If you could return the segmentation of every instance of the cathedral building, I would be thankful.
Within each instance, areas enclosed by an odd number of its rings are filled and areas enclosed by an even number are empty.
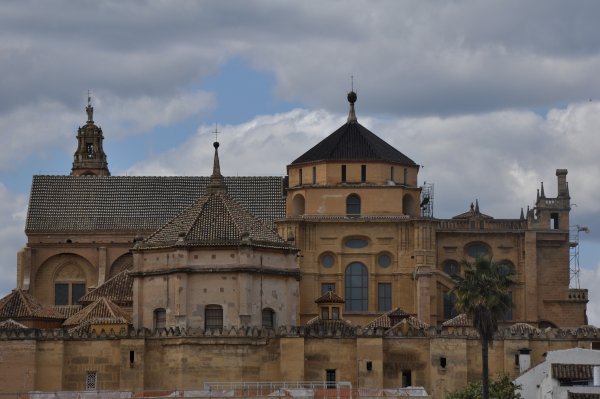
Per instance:
[[[566,169],[556,169],[556,193],[547,197],[542,184],[532,207],[515,219],[497,219],[481,212],[477,202],[451,219],[433,218],[433,193],[417,179],[420,165],[360,124],[355,112],[356,93],[350,92],[348,121],[287,166],[287,177],[222,177],[216,142],[211,177],[111,176],[103,146],[103,131],[93,121],[93,108],[88,100],[86,125],[79,128],[71,176],[33,176],[26,226],[27,243],[18,255],[16,290],[0,301],[0,346],[5,354],[0,363],[15,362],[15,366],[0,372],[10,381],[13,372],[34,375],[28,384],[16,379],[2,391],[127,390],[194,388],[202,381],[346,381],[358,388],[396,388],[419,384],[435,398],[480,376],[478,337],[467,319],[455,312],[451,276],[480,256],[488,256],[514,272],[516,283],[511,293],[514,308],[507,310],[491,357],[496,360],[491,370],[519,374],[518,354],[528,351],[532,365],[541,362],[545,351],[578,346],[588,348],[598,344],[600,331],[586,324],[587,290],[569,288],[569,225],[570,197]]]

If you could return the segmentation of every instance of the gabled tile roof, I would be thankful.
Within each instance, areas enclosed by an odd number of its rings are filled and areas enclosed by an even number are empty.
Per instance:
[[[442,327],[471,327],[473,326],[472,322],[467,316],[465,313],[461,313],[453,318],[446,321],[442,323]]]
[[[552,375],[553,378],[559,380],[590,380],[593,378],[592,371],[593,366],[588,364],[566,364],[554,363],[551,365]]]
[[[20,289],[14,289],[12,292],[0,300],[0,318],[23,319],[64,319],[64,316],[60,313],[53,309],[45,307],[41,304],[32,296],[26,292]]]
[[[8,319],[1,322],[0,323],[0,329],[6,329],[10,330],[15,329],[27,329],[28,327],[11,319]]]
[[[216,192],[201,196],[196,202],[149,236],[138,248],[164,247],[175,246],[232,246],[245,245],[293,249],[293,247],[280,237],[272,228],[268,227],[225,193]]]
[[[131,307],[133,303],[133,277],[131,277],[128,270],[124,270],[102,284],[79,299],[80,304],[86,305],[95,301],[102,297],[107,298],[119,306]]]
[[[356,121],[348,121],[334,132],[292,162],[292,165],[323,161],[376,161],[397,163],[405,165],[416,166],[415,162],[373,133]]]
[[[71,327],[95,320],[101,321],[101,324],[131,324],[131,317],[129,314],[107,298],[99,298],[94,302],[87,306],[64,322],[62,326]]]
[[[413,316],[399,308],[396,308],[380,316],[369,323],[365,325],[365,328],[377,328],[375,327],[391,328],[399,324],[404,320],[405,320],[412,326],[416,328],[429,328],[429,324],[425,323]]]
[[[26,226],[26,233],[59,232],[92,232],[118,230],[135,234],[139,232],[152,232],[174,217],[205,193],[209,177],[152,177],[130,176],[93,177],[87,176],[33,176]],[[266,224],[272,226],[273,220],[285,217],[284,177],[226,177],[225,182],[228,188],[228,194]]]
[[[319,304],[322,303],[345,303],[345,300],[336,294],[332,291],[328,291],[323,295],[315,300],[315,303]]]

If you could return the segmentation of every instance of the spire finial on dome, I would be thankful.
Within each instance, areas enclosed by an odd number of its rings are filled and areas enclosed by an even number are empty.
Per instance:
[[[224,182],[224,178],[221,174],[220,169],[220,165],[218,153],[219,142],[215,140],[213,144],[215,150],[213,164],[213,171],[207,186],[207,192],[212,194],[213,193],[223,193],[227,190]],[[215,126],[215,137],[217,137],[218,131]]]
[[[86,108],[87,118],[88,118],[87,122],[89,123],[93,123],[93,107],[91,103],[91,97],[90,90],[88,90],[88,102]]]
[[[357,122],[357,118],[355,113],[354,104],[356,102],[357,98],[357,94],[352,90],[352,91],[348,93],[347,98],[350,104],[350,107],[347,122],[350,123],[355,123]]]

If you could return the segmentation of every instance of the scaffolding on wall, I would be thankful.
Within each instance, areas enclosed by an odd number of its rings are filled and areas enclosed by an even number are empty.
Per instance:
[[[579,276],[580,272],[579,257],[579,248],[580,232],[589,233],[589,228],[586,226],[575,225],[570,227],[569,242],[570,240],[570,282],[569,287],[571,288],[580,289],[580,283]]]
[[[421,188],[420,206],[421,210],[421,217],[428,218],[433,218],[434,189],[434,184],[430,183],[424,182]]]

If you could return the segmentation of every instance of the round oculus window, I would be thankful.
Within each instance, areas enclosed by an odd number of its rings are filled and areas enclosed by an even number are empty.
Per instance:
[[[323,255],[321,258],[321,265],[326,268],[330,268],[334,265],[335,261],[333,255],[332,255],[326,254],[328,255]]]
[[[389,267],[391,264],[391,258],[389,255],[385,254],[380,254],[377,259],[377,263],[379,267],[385,268]]]

